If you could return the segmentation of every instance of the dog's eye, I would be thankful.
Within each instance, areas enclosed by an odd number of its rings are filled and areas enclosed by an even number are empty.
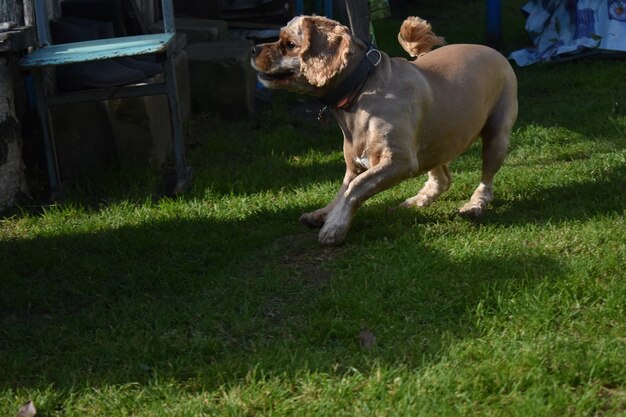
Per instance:
[[[294,43],[290,41],[288,42],[287,42],[285,46],[286,46],[286,49],[291,50],[292,50],[298,46]]]

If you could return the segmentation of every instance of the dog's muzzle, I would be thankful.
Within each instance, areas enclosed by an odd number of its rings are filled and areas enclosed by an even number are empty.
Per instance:
[[[266,81],[278,81],[285,80],[291,77],[295,74],[294,71],[281,69],[280,71],[269,72],[265,72],[258,68],[255,62],[255,58],[259,56],[263,48],[255,45],[251,49],[251,60],[253,68],[257,71],[260,79]]]

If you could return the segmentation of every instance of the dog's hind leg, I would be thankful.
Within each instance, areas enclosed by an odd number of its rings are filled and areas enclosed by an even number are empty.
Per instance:
[[[426,207],[436,200],[440,195],[449,189],[452,179],[447,163],[435,168],[428,172],[429,177],[423,187],[416,196],[407,199],[399,206],[404,208],[417,207]]]
[[[459,215],[466,217],[477,217],[484,213],[489,203],[493,198],[493,181],[496,174],[502,165],[507,153],[512,128],[517,116],[517,100],[515,95],[509,94],[505,91],[499,101],[499,103],[494,112],[487,122],[481,133],[482,141],[482,174],[480,183],[471,197],[469,202],[459,209]]]
[[[508,136],[503,136],[499,138],[483,138],[483,164],[481,180],[479,185],[475,190],[472,195],[469,202],[459,209],[459,215],[466,217],[477,217],[483,214],[489,203],[493,198],[493,180],[497,172],[503,163],[506,152],[508,140]]]

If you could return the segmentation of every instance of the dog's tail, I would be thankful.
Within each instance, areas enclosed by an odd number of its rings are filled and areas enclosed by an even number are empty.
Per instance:
[[[414,58],[431,51],[434,46],[446,44],[444,38],[437,36],[432,30],[430,23],[425,20],[415,16],[416,17],[408,17],[403,23],[398,34],[398,40],[401,46]]]

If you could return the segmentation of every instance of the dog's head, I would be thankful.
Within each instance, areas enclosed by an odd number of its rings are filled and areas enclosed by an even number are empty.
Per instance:
[[[282,88],[315,95],[322,95],[331,82],[347,67],[350,58],[354,53],[355,41],[352,37],[348,28],[335,21],[319,16],[300,16],[291,20],[281,31],[278,42],[261,44],[252,48],[251,64],[258,73],[258,78],[267,88]]]

